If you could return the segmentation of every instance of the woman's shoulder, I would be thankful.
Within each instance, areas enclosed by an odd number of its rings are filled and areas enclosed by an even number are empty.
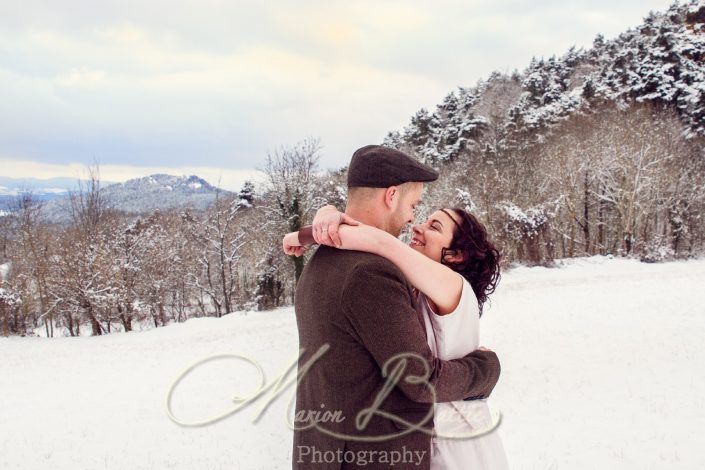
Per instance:
[[[477,314],[479,319],[479,303],[476,295],[472,287],[467,279],[462,276],[459,276],[462,278],[463,288],[459,305],[459,307],[465,310],[470,311]]]
[[[441,321],[448,322],[454,320],[458,317],[469,317],[474,318],[476,315],[479,320],[479,304],[476,296],[469,282],[462,276],[458,274],[462,281],[462,290],[458,304],[452,312],[441,315],[434,312],[424,295],[425,303],[433,317]]]
[[[436,339],[439,358],[447,360],[460,358],[477,349],[479,342],[480,329],[479,314],[479,306],[475,295],[468,281],[463,279],[463,291],[458,305],[451,313],[443,315],[434,314],[430,309],[425,312]]]

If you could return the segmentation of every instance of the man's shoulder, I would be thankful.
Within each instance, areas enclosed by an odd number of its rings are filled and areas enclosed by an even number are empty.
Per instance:
[[[346,259],[353,271],[389,271],[401,275],[401,271],[389,260],[382,256],[367,252],[350,250],[335,250],[344,253],[345,260]]]
[[[387,267],[396,268],[396,266],[384,257],[372,253],[352,250],[344,250],[322,245],[317,250],[313,257],[323,260],[331,260],[336,263],[340,263],[352,268],[363,267]]]
[[[407,282],[400,269],[390,261],[381,256],[367,252],[351,250],[342,250],[323,245],[319,247],[307,264],[307,267],[320,275],[329,270],[334,270],[336,277],[340,278],[342,275],[347,280],[351,280],[361,275],[372,277],[379,275],[391,276],[399,278],[403,282]]]

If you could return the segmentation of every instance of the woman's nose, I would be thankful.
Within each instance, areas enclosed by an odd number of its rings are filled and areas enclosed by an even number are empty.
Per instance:
[[[412,226],[412,231],[417,234],[420,234],[421,232],[421,226],[418,224],[416,224]]]

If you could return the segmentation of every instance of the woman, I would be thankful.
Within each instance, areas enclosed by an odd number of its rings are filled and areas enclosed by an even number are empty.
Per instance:
[[[499,252],[488,238],[484,226],[471,214],[461,209],[441,209],[435,212],[422,224],[414,225],[412,241],[407,245],[387,232],[358,222],[339,212],[332,206],[326,206],[317,212],[313,225],[288,234],[283,238],[284,253],[300,256],[313,238],[311,233],[315,231],[317,238],[334,243],[338,248],[370,252],[386,258],[397,266],[417,291],[417,304],[424,317],[428,344],[435,356],[445,360],[460,358],[479,348],[479,321],[484,303],[495,288],[499,279]],[[432,440],[431,469],[507,469],[508,465],[500,437],[495,429],[479,437],[461,438],[490,428],[494,426],[486,399],[436,404],[434,422],[436,435]]]

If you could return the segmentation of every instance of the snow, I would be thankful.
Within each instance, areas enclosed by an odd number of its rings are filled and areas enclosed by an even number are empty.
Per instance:
[[[8,261],[7,263],[0,264],[0,282],[4,282],[7,278],[10,271],[11,265]]]
[[[21,298],[16,294],[4,288],[0,287],[0,304],[4,307],[12,307],[21,304],[22,302]]]
[[[591,257],[559,262],[559,268],[519,267],[506,272],[482,319],[482,344],[499,352],[503,373],[489,403],[504,415],[500,430],[512,469],[666,468],[697,469],[705,462],[701,433],[705,417],[705,381],[701,372],[705,357],[702,339],[705,328],[705,260],[647,264],[632,260]],[[238,353],[256,359],[271,382],[295,360],[298,347],[292,307],[266,312],[236,312],[220,318],[200,318],[148,331],[79,338],[0,338],[0,456],[0,468],[221,469],[290,469],[291,434],[283,418],[292,387],[272,403],[257,423],[252,423],[253,406],[216,423],[196,428],[181,427],[168,418],[164,404],[169,386],[188,365],[215,354]],[[246,395],[256,383],[256,369],[243,361],[225,359],[206,363],[187,376],[174,393],[173,413],[182,420],[199,420],[229,409],[233,395]]]

